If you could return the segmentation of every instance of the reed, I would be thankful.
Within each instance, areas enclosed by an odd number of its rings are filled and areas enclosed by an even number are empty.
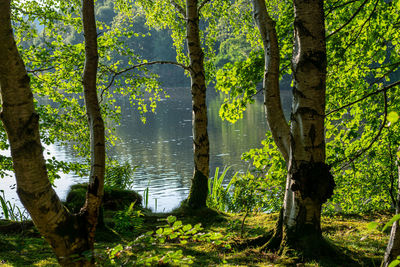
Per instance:
[[[223,211],[227,211],[229,209],[231,200],[230,194],[230,190],[238,174],[237,171],[233,176],[228,183],[224,189],[223,183],[226,177],[230,167],[225,167],[222,173],[219,175],[219,167],[217,167],[213,178],[209,179],[208,183],[209,195],[207,201],[208,207]]]
[[[16,221],[23,221],[28,219],[28,217],[26,214],[26,210],[21,210],[17,205],[13,204],[9,201],[6,200],[4,190],[0,190],[1,195],[0,196],[0,203],[1,209],[5,219],[7,220]]]

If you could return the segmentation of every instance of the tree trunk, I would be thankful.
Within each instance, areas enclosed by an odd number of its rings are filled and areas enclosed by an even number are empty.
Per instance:
[[[321,206],[333,193],[334,182],[328,166],[325,163],[325,142],[324,127],[326,80],[326,51],[323,0],[294,0],[295,19],[294,24],[294,48],[292,60],[292,67],[294,79],[292,112],[291,117],[291,145],[289,155],[287,183],[284,202],[283,225],[284,239],[297,241],[310,236],[321,237],[320,219],[321,215]]]
[[[88,224],[88,236],[92,251],[93,251],[94,239],[97,221],[104,190],[105,162],[105,129],[97,94],[97,78],[98,56],[97,34],[94,7],[94,0],[82,0],[82,14],[83,28],[85,40],[85,63],[83,77],[84,96],[87,113],[90,132],[90,140],[91,168],[88,187],[85,204],[80,213],[85,216]]]
[[[266,246],[276,248],[280,246],[282,253],[288,247],[305,252],[313,243],[317,246],[316,241],[322,238],[320,225],[321,205],[333,194],[334,181],[329,168],[325,163],[325,145],[324,124],[326,80],[326,58],[323,0],[294,0],[295,19],[294,24],[294,48],[292,60],[292,67],[294,79],[293,98],[290,130],[285,120],[280,102],[278,79],[279,79],[279,52],[274,21],[270,17],[266,9],[264,0],[253,0],[254,17],[257,23],[264,43],[266,72],[264,77],[265,95],[265,102],[267,113],[267,118],[274,140],[286,161],[288,168],[288,174],[283,209],[273,236]]]
[[[186,0],[187,41],[190,63],[191,88],[192,96],[192,105],[193,111],[192,115],[194,152],[194,173],[189,195],[187,201],[190,208],[199,208],[206,207],[206,201],[208,193],[209,161],[209,142],[207,128],[206,84],[205,81],[204,56],[200,41],[199,28],[198,0]]]
[[[17,192],[22,203],[29,213],[34,223],[40,232],[53,248],[59,262],[63,266],[92,266],[91,262],[84,254],[93,247],[94,226],[97,218],[92,210],[96,201],[91,200],[95,191],[97,196],[100,189],[102,190],[103,177],[92,170],[98,176],[90,182],[87,204],[80,214],[75,215],[68,212],[62,204],[49,182],[39,132],[39,118],[34,108],[32,92],[30,88],[30,79],[15,44],[11,22],[10,0],[0,0],[0,82],[2,106],[1,119],[6,130],[10,145],[17,185]]]
[[[399,221],[397,221],[393,223],[391,231],[390,237],[383,261],[382,266],[385,267],[389,266],[389,264],[399,256],[400,256],[400,228]],[[398,156],[397,160],[398,170],[398,194],[396,206],[396,214],[400,214],[400,159]],[[398,150],[399,152],[400,150],[400,146]]]
[[[289,156],[289,152],[290,142],[289,144],[290,130],[284,115],[281,103],[279,83],[279,73],[280,55],[276,30],[275,23],[268,14],[265,3],[265,0],[252,0],[254,18],[259,30],[263,43],[265,62],[265,67],[263,83],[264,91],[264,100],[267,122],[272,134],[274,140],[285,160],[287,163]]]

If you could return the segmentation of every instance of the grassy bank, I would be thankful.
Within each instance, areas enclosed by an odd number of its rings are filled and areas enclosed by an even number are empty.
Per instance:
[[[189,214],[182,212],[174,214],[178,220],[182,220],[182,226],[173,220],[169,225],[166,221],[167,214],[149,214],[144,216],[134,235],[125,234],[119,235],[112,231],[102,230],[98,233],[96,247],[98,259],[100,266],[130,266],[135,261],[140,262],[140,258],[147,260],[153,257],[151,265],[158,264],[206,266],[296,266],[379,266],[388,238],[388,234],[377,230],[371,230],[368,226],[372,220],[383,224],[389,220],[390,215],[380,214],[365,216],[339,216],[323,217],[322,224],[324,235],[329,242],[335,246],[339,253],[335,256],[305,261],[297,257],[280,257],[273,253],[261,252],[257,246],[250,246],[256,238],[272,229],[277,218],[277,214],[259,214],[250,216],[246,219],[243,236],[241,238],[241,216],[237,214],[219,214],[209,210],[205,210],[197,214]],[[49,246],[38,234],[34,229],[24,229],[26,230],[0,234],[0,266],[57,266],[57,262],[53,255]],[[169,228],[183,229],[188,233],[177,238],[167,233],[167,230],[155,232],[162,226]],[[194,227],[197,223],[201,223],[203,228],[196,232],[197,239],[192,235]],[[131,241],[142,234],[142,241],[132,244]],[[158,239],[151,237],[149,231],[154,231],[153,236],[157,235]],[[113,255],[114,264],[109,259],[109,255]],[[188,230],[187,224],[193,225],[192,230]],[[118,249],[112,250],[119,244],[123,244]],[[129,249],[121,249],[129,245]],[[149,246],[146,240],[153,244]],[[145,238],[153,238],[149,241]],[[203,235],[201,233],[212,233]]]

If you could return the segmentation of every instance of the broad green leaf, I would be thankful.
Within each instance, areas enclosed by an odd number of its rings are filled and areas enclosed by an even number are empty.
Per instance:
[[[175,221],[172,227],[175,228],[182,226],[182,221]]]
[[[400,257],[396,257],[398,258],[396,259],[390,263],[388,267],[394,267],[399,265],[400,263]]]
[[[385,225],[382,230],[383,231],[385,231],[387,228],[392,226],[394,222],[398,221],[400,218],[400,214],[395,214],[397,215],[393,216],[391,220],[387,223]]]
[[[171,215],[167,217],[167,221],[170,225],[171,224],[175,222],[177,218],[174,216]]]

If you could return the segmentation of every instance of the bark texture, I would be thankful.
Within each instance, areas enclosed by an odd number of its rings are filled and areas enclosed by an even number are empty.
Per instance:
[[[291,143],[289,155],[287,183],[284,202],[283,231],[288,235],[299,236],[306,234],[320,236],[321,232],[320,226],[321,206],[333,193],[334,181],[328,167],[325,163],[325,142],[324,125],[326,82],[326,51],[323,0],[294,0],[294,10],[295,14],[294,25],[294,48],[292,60],[292,68],[294,79],[292,111],[291,116]]]
[[[85,265],[86,260],[79,260],[83,252],[89,250],[86,234],[85,222],[82,217],[69,214],[62,204],[52,187],[48,179],[39,132],[39,118],[34,108],[33,97],[30,87],[30,80],[16,46],[11,25],[9,0],[0,0],[0,80],[2,107],[1,118],[6,130],[10,145],[17,185],[17,192],[22,203],[29,213],[34,223],[40,232],[51,245],[60,263],[65,266],[72,266],[74,259],[76,264]]]
[[[97,214],[102,195],[104,175],[104,128],[99,110],[95,88],[97,63],[97,44],[93,47],[93,42],[87,46],[96,50],[96,53],[87,53],[88,59],[85,66],[85,93],[92,138],[92,166],[86,204],[79,214],[70,214],[62,204],[49,182],[39,132],[39,118],[34,108],[32,92],[30,88],[30,79],[17,49],[12,30],[10,14],[10,0],[0,0],[0,81],[2,108],[1,117],[9,140],[17,184],[17,191],[22,203],[29,213],[35,225],[52,247],[60,264],[64,266],[90,266],[94,263],[84,255],[93,248],[94,232],[97,220]],[[85,1],[86,8],[93,9],[93,1]],[[92,9],[87,15],[94,14]],[[90,24],[94,25],[94,16]],[[93,36],[96,36],[95,27]]]
[[[97,85],[98,52],[97,35],[94,7],[94,0],[82,0],[82,13],[83,27],[85,39],[85,62],[83,78],[84,95],[90,133],[91,168],[88,187],[85,204],[80,213],[85,217],[88,225],[88,237],[92,252],[93,251],[94,239],[98,215],[103,195],[104,189],[105,161],[105,133],[104,124],[98,99],[96,83]]]
[[[267,113],[267,118],[274,140],[286,161],[288,169],[287,181],[283,208],[273,236],[267,244],[268,248],[280,248],[282,253],[287,246],[302,251],[313,245],[317,246],[322,237],[320,223],[322,204],[332,195],[335,184],[329,168],[325,163],[325,145],[324,124],[326,80],[326,52],[323,0],[294,0],[294,49],[292,59],[292,67],[294,79],[293,97],[290,129],[283,115],[279,92],[279,51],[275,23],[268,14],[264,0],[252,0],[254,16],[263,40],[265,53],[265,74],[264,78],[265,94],[265,102]]]
[[[199,208],[206,207],[206,201],[208,193],[209,161],[209,141],[207,129],[206,87],[204,63],[204,56],[200,41],[198,4],[198,0],[186,0],[187,41],[190,64],[191,87],[192,97],[192,105],[193,111],[192,115],[194,152],[194,173],[188,199],[188,205],[193,208]]]
[[[279,83],[279,72],[280,56],[275,23],[268,14],[265,3],[265,0],[252,0],[254,18],[259,30],[263,42],[265,59],[265,67],[263,83],[264,91],[264,102],[267,122],[273,136],[273,138],[285,160],[288,161],[289,155],[289,149],[290,145],[289,140],[289,127],[284,115],[281,103]]]
[[[400,256],[400,228],[399,221],[397,221],[393,223],[391,231],[390,237],[387,248],[386,249],[383,261],[382,266],[386,267],[390,265],[390,263],[394,260],[399,256]],[[396,210],[396,214],[400,214],[400,158],[397,158],[398,170],[398,193]],[[400,151],[400,147],[399,150],[397,151]]]

